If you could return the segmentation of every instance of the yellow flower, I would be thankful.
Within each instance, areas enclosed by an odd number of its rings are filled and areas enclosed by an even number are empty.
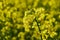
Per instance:
[[[13,11],[12,16],[13,19],[16,18],[17,14],[18,13],[14,12]]]
[[[12,40],[16,40],[16,37],[12,37]]]
[[[58,34],[55,32],[53,32],[50,34],[50,38],[51,36],[52,38],[56,35]]]
[[[43,13],[45,10],[45,8],[41,7],[42,8],[37,8],[36,12],[41,13]]]
[[[34,2],[33,6],[34,8],[37,7],[37,6],[39,2],[39,0],[34,0],[33,4]]]
[[[59,17],[60,19],[60,14]]]
[[[23,32],[19,32],[18,37],[22,37],[23,38],[24,37],[24,33]]]
[[[0,10],[2,7],[2,2],[0,2]]]
[[[6,40],[9,40],[10,36],[8,35],[9,36],[5,36]]]

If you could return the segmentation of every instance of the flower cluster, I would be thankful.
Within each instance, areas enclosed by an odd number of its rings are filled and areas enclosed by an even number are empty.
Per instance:
[[[56,1],[58,0],[0,0],[0,40],[60,40],[60,0]]]

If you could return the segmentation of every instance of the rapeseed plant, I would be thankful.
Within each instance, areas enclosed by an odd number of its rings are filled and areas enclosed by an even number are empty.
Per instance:
[[[58,0],[0,0],[0,40],[60,40],[60,0],[56,1]]]

